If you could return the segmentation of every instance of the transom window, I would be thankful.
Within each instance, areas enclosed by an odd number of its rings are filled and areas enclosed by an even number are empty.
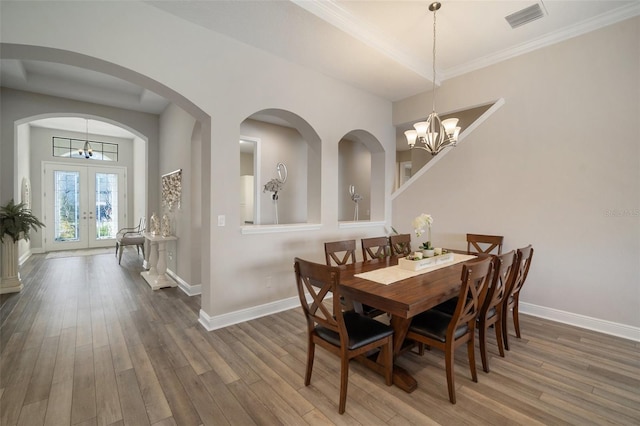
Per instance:
[[[76,158],[80,158],[85,159],[85,155],[81,153],[84,149],[86,140],[60,137],[52,137],[53,157]],[[118,161],[118,144],[96,141],[89,141],[92,151],[92,155],[88,159],[103,161]]]

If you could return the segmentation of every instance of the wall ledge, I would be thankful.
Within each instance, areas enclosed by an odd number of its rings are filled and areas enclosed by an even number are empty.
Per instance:
[[[322,224],[308,223],[306,224],[296,224],[262,225],[258,225],[242,226],[240,227],[242,235],[253,234],[265,234],[272,233],[295,232],[303,231],[318,230],[322,228]]]

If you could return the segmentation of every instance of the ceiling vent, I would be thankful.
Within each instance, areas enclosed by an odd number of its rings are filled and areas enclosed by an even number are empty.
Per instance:
[[[516,12],[509,15],[505,17],[510,26],[514,29],[528,23],[543,17],[545,14],[540,2]]]

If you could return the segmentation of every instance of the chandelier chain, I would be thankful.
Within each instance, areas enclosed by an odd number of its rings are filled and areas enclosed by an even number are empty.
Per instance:
[[[432,58],[432,77],[433,81],[432,88],[432,111],[435,112],[436,94],[436,9],[433,12],[433,35]]]

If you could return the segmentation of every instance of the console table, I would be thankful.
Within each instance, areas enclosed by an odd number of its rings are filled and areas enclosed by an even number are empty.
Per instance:
[[[143,233],[145,239],[149,241],[149,263],[148,261],[149,270],[141,272],[141,275],[153,290],[168,287],[176,287],[177,283],[170,278],[166,273],[167,266],[166,251],[166,242],[178,240],[177,236],[168,236],[164,237],[160,235],[154,235],[150,233]]]

